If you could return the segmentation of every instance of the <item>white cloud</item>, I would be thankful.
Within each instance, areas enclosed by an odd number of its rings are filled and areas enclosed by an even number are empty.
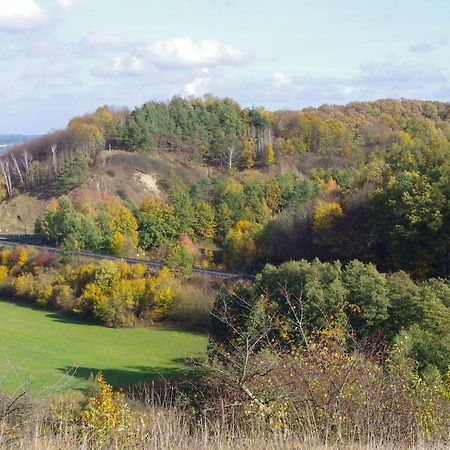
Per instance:
[[[214,85],[210,87],[209,91],[225,95],[236,96],[246,104],[261,103],[273,108],[298,108],[304,106],[316,106],[329,103],[346,103],[359,100],[373,100],[377,98],[431,98],[448,98],[448,91],[443,88],[448,85],[449,77],[435,66],[424,64],[419,64],[413,61],[403,60],[392,57],[387,60],[363,64],[358,72],[340,76],[333,76],[317,75],[303,71],[299,73],[285,72],[278,72],[259,79],[249,79],[238,83],[230,84],[230,80],[223,80],[221,85]]]
[[[156,66],[167,68],[202,68],[223,65],[233,65],[237,66],[242,65],[250,61],[253,57],[230,45],[221,43],[214,40],[200,40],[197,44],[189,38],[174,38],[169,40],[158,41],[145,47],[144,52],[145,57]]]
[[[133,42],[116,35],[103,35],[91,34],[82,39],[79,44],[79,50],[88,58],[98,54],[97,52],[108,52],[114,55],[110,60],[103,62],[101,67],[96,67],[92,73],[99,76],[118,77],[123,76],[130,77],[146,76],[151,72],[158,69],[167,73],[179,72],[190,78],[194,77],[206,81],[212,69],[217,67],[242,65],[251,60],[251,57],[240,50],[226,44],[211,40],[202,40],[196,43],[189,38],[176,38],[164,41],[158,41],[147,45],[137,42]],[[199,89],[199,81],[193,80],[186,87],[190,92],[194,89]]]
[[[358,89],[353,86],[343,86],[341,91],[343,96],[346,97],[351,97],[355,96],[356,93],[357,95]]]
[[[273,76],[275,87],[280,87],[289,86],[292,82],[292,81],[289,77],[282,73],[275,73]]]
[[[98,66],[93,70],[93,74],[104,77],[119,77],[123,76],[128,77],[134,77],[142,75],[146,72],[147,68],[145,61],[135,56],[127,56],[117,55],[110,61]]]
[[[47,17],[46,13],[36,1],[32,0],[5,0],[0,3],[0,30],[13,31],[27,30],[36,28],[44,24]]]
[[[436,83],[445,81],[446,77],[439,70],[434,67],[409,61],[403,61],[391,58],[383,62],[375,63],[369,63],[361,65],[361,73],[359,77],[361,82],[379,85],[386,87],[393,87],[398,86],[405,87]]]
[[[209,84],[210,84],[211,80],[211,78],[203,77],[204,78],[200,77],[196,78],[192,81],[186,84],[184,91],[185,95],[190,96],[200,96],[207,92]]]

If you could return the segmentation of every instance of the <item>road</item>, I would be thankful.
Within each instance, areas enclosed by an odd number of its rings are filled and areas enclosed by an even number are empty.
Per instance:
[[[122,260],[128,263],[136,263],[143,264],[154,269],[160,269],[163,265],[163,263],[135,258],[125,258],[108,255],[99,254],[81,251],[73,251],[73,255],[94,259]],[[219,279],[230,280],[244,280],[255,281],[255,275],[246,274],[232,273],[198,268],[194,268],[192,272],[199,275]],[[62,252],[60,248],[29,243],[23,240],[24,236],[18,235],[0,235],[0,242],[10,245],[16,245],[20,243],[39,250],[46,250],[53,253],[57,253]]]

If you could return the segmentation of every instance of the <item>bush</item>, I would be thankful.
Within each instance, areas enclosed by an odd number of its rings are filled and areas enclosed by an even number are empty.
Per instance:
[[[167,319],[172,322],[185,329],[205,331],[209,329],[210,317],[214,302],[214,293],[185,286],[182,291],[177,292],[174,299],[173,306],[168,314]]]
[[[15,296],[22,299],[33,300],[35,295],[34,286],[34,276],[30,273],[25,273],[16,277],[13,282],[13,291]]]
[[[4,265],[0,265],[0,285],[3,285],[6,281],[8,277],[8,267]]]
[[[100,372],[97,376],[97,382],[99,386],[99,391],[98,395],[90,399],[88,404],[81,413],[81,418],[83,429],[95,447],[99,448],[104,446],[108,440],[120,434],[126,433],[128,429],[130,416],[128,406],[125,401],[125,397],[123,393],[114,393],[112,388],[105,380]]]
[[[163,262],[171,271],[177,274],[185,277],[189,276],[192,272],[194,262],[196,258],[188,251],[187,247],[176,242],[170,249],[168,254]]]

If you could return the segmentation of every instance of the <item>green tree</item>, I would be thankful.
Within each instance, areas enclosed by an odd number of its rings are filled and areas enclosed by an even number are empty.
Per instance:
[[[179,236],[179,222],[175,215],[173,206],[165,204],[153,199],[149,199],[143,201],[137,213],[137,218],[139,226],[139,242],[141,247],[145,249],[149,249],[157,247],[166,242],[170,242]]]

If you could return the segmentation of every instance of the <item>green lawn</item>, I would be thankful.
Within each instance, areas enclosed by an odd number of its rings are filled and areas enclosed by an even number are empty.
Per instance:
[[[14,393],[24,383],[27,392],[39,396],[81,388],[85,386],[90,375],[102,370],[107,380],[115,386],[123,386],[161,375],[173,374],[182,369],[182,360],[191,357],[202,357],[206,349],[206,337],[197,334],[160,328],[112,329],[100,326],[79,322],[58,314],[0,300],[0,391]]]

